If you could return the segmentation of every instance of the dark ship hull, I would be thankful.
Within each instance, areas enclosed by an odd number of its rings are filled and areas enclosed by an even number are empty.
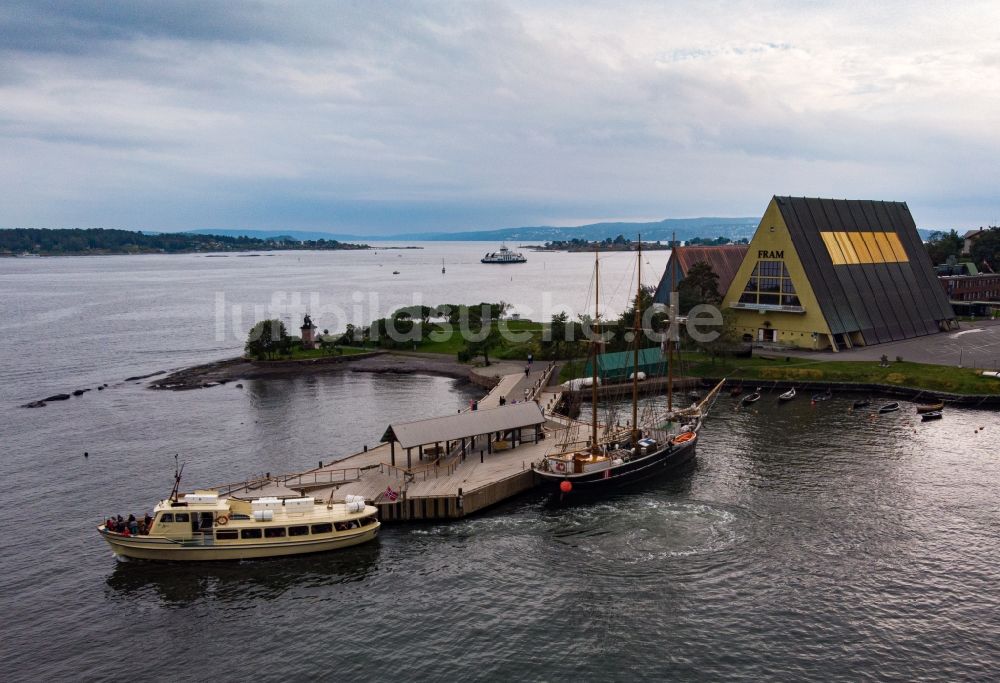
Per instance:
[[[696,458],[697,435],[679,444],[670,443],[658,450],[599,471],[584,473],[565,473],[536,470],[536,475],[542,479],[542,485],[558,499],[563,502],[602,494],[613,489],[657,476],[680,472]],[[565,483],[569,484],[569,491],[564,489]]]

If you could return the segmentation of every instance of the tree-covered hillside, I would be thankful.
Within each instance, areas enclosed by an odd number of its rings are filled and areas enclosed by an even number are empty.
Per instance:
[[[182,233],[147,234],[125,230],[105,229],[25,229],[0,229],[0,254],[14,255],[25,253],[48,255],[87,254],[175,253],[260,250],[305,250],[367,249],[367,245],[352,244],[331,240],[300,241],[287,237],[279,237],[263,239],[245,236],[223,236]]]

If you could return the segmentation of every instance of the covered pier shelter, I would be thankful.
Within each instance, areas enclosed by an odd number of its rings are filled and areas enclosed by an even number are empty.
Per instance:
[[[489,409],[463,412],[458,414],[410,422],[390,424],[381,438],[381,442],[390,444],[391,465],[396,466],[396,444],[406,450],[406,468],[412,469],[412,452],[415,447],[421,459],[427,454],[438,456],[447,454],[460,445],[463,456],[477,448],[492,453],[495,444],[503,443],[504,448],[513,448],[525,441],[533,443],[542,439],[542,428],[546,419],[539,405],[533,401],[511,404]],[[525,429],[530,429],[529,438],[525,438]]]

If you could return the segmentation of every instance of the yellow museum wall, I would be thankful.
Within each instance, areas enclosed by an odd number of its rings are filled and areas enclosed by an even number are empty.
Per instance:
[[[757,262],[760,251],[782,251],[784,260],[804,313],[750,310],[731,308],[737,335],[751,334],[756,342],[759,328],[764,327],[764,322],[768,321],[775,332],[775,341],[804,348],[826,348],[830,346],[830,330],[791,239],[776,201],[772,198],[750,243],[747,254],[723,299],[724,305],[728,307],[739,300]]]

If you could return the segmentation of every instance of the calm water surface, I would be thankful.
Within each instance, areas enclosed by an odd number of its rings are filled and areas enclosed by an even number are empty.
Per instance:
[[[307,262],[311,275],[296,286],[306,292],[364,269],[337,261],[343,254],[283,255],[256,259],[156,257],[0,261],[0,310],[4,324],[0,425],[4,449],[2,509],[9,535],[0,576],[4,629],[0,654],[5,679],[274,679],[292,676],[413,679],[702,679],[995,679],[1000,624],[997,415],[951,408],[941,422],[921,424],[910,409],[876,419],[849,411],[849,395],[810,407],[806,400],[779,407],[772,396],[741,412],[724,396],[704,429],[696,468],[676,480],[651,482],[594,504],[559,511],[531,494],[459,523],[387,527],[378,542],[346,552],[286,560],[188,566],[117,562],[93,529],[104,515],[142,511],[169,490],[174,452],[182,455],[190,485],[226,481],[258,472],[302,469],[376,440],[389,420],[448,413],[475,393],[453,379],[339,373],[176,393],[148,391],[124,377],[231,354],[239,340],[214,337],[214,291],[247,305],[265,301]],[[476,270],[460,299],[491,300],[502,286],[522,306],[538,300],[539,283],[518,283]],[[19,402],[101,382],[110,388],[38,410],[17,409]],[[449,245],[437,253],[403,253],[440,269],[441,252],[473,263],[482,246]],[[587,277],[565,282],[566,292],[586,291]],[[427,298],[460,301],[453,289]],[[548,254],[544,272],[561,269]],[[400,284],[389,278],[385,298]]]

